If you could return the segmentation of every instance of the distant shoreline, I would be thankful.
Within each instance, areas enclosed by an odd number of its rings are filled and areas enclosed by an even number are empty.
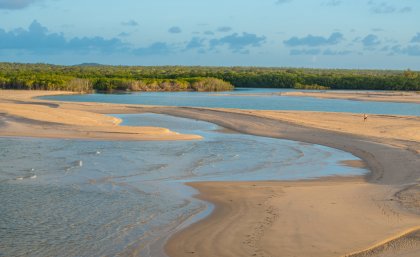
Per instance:
[[[401,103],[413,103],[420,104],[420,92],[414,91],[415,92],[397,91],[384,91],[378,92],[366,91],[354,90],[356,91],[348,90],[345,91],[341,90],[325,90],[314,92],[311,90],[306,91],[297,89],[297,90],[292,92],[270,93],[246,93],[234,95],[238,97],[255,96],[283,96],[306,97],[311,97],[327,99],[338,99],[360,101],[390,102]],[[214,94],[214,96],[230,96],[230,94]]]
[[[284,92],[279,95],[286,96],[311,97],[321,98],[336,99],[341,99],[361,101],[373,101],[388,102],[409,103],[413,103],[420,104],[420,92],[404,92],[400,91],[394,92],[389,91],[381,92],[362,92],[364,91],[346,92],[341,91],[335,93],[333,89],[332,91],[316,92],[306,92],[302,91],[296,92]]]
[[[420,91],[420,72],[408,70],[355,70],[290,68],[260,67],[217,67],[195,66],[100,66],[96,65],[66,66],[43,64],[0,63],[0,68],[3,72],[0,76],[0,88],[9,89],[67,90],[73,91],[106,90],[130,90],[135,91],[139,90],[152,91],[184,91],[188,89],[200,91],[220,91],[229,90],[233,87],[265,88],[326,89],[347,90],[389,90]]]

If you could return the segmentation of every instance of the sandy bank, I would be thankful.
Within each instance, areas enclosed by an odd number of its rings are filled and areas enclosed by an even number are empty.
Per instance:
[[[301,92],[287,92],[281,93],[278,95],[287,96],[312,97],[323,98],[338,99],[342,99],[364,101],[371,101],[394,102],[417,103],[420,103],[420,92],[388,91],[380,91],[382,92],[374,91],[333,91],[311,92],[307,92],[303,91]]]
[[[420,117],[414,116],[380,115],[368,115],[366,122],[363,117],[363,114],[351,113],[338,113],[320,112],[298,111],[270,111],[248,110],[228,110],[231,112],[253,115],[295,124],[300,126],[317,128],[325,130],[367,137],[370,140],[374,140],[401,147],[409,148],[420,153],[420,126]]]
[[[269,96],[283,96],[306,97],[312,97],[330,99],[339,99],[361,101],[371,101],[388,102],[411,103],[420,103],[420,92],[398,91],[355,91],[349,90],[345,91],[333,90],[328,90],[324,91],[319,91],[315,92],[311,91],[296,91],[288,92],[256,93],[245,93],[233,95],[220,93],[211,95],[220,97],[227,96],[232,96],[241,97],[254,96],[258,97]]]
[[[286,256],[337,257],[365,250],[371,246],[381,245],[398,235],[402,235],[420,227],[419,217],[401,210],[393,196],[395,189],[389,186],[372,185],[355,179],[340,179],[331,181],[291,182],[230,182],[194,183],[190,185],[200,190],[199,198],[216,204],[216,208],[211,217],[193,225],[175,236],[166,246],[166,251],[172,256]],[[391,250],[398,257],[400,253],[409,252],[420,253],[419,240],[413,242],[408,238],[402,238]],[[380,254],[389,253],[391,249],[387,249]],[[377,256],[372,254],[365,256]]]
[[[63,106],[57,103],[50,102],[32,99],[34,97],[42,95],[66,94],[66,92],[21,91],[10,90],[0,90],[0,136],[14,136],[21,137],[25,136],[34,137],[62,138],[85,139],[122,140],[192,140],[201,139],[201,137],[196,135],[184,135],[169,130],[165,128],[149,127],[120,126],[121,121],[120,119],[81,108],[72,108],[71,104]],[[100,106],[95,106],[94,110],[102,107]],[[102,111],[108,111],[105,107]]]
[[[419,207],[420,197],[420,190],[418,186],[420,175],[420,158],[418,151],[420,144],[415,133],[408,136],[397,131],[401,128],[398,123],[418,126],[418,119],[400,121],[391,117],[382,117],[388,122],[382,129],[394,133],[396,138],[387,135],[387,131],[371,137],[372,131],[363,129],[364,121],[359,121],[352,129],[353,133],[343,132],[339,129],[349,127],[347,123],[337,124],[328,129],[321,128],[330,121],[319,121],[311,126],[306,123],[292,122],[279,116],[269,117],[271,112],[185,108],[174,109],[161,107],[150,109],[156,112],[209,121],[238,132],[270,137],[283,138],[324,145],[350,152],[364,160],[371,173],[365,177],[363,182],[328,182],[328,187],[320,190],[319,184],[325,181],[304,182],[304,191],[298,183],[289,184],[289,194],[284,194],[275,184],[282,185],[283,181],[270,184],[260,182],[251,183],[265,190],[242,187],[242,183],[197,183],[193,184],[201,193],[199,197],[216,204],[216,212],[207,219],[177,234],[169,241],[166,249],[170,256],[183,256],[194,251],[195,256],[341,256],[358,252],[355,256],[418,256],[420,252],[420,238],[405,235],[406,232],[417,231],[420,225]],[[277,216],[273,222],[265,209],[255,209],[256,203],[261,203],[261,198],[270,199],[271,206],[281,212],[283,216]],[[252,236],[254,226],[263,226],[257,247],[248,247],[245,238]],[[333,211],[323,199],[330,199],[334,206]],[[238,205],[227,201],[237,196]],[[379,116],[375,124],[380,127],[382,122]],[[329,114],[331,119],[335,115],[339,119],[343,114]],[[263,223],[265,219],[270,225],[267,229]],[[303,114],[299,112],[293,114],[296,118]],[[393,245],[392,251],[386,246]],[[399,240],[391,241],[400,236]],[[219,194],[219,198],[212,197]]]

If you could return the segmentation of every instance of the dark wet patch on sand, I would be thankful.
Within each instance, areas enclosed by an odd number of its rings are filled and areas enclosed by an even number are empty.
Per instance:
[[[364,161],[360,160],[342,160],[344,161],[340,161],[340,164],[344,166],[356,168],[367,168],[366,163]]]

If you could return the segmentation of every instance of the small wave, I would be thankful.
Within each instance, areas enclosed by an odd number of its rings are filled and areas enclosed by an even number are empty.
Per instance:
[[[95,151],[91,151],[85,153],[88,155],[100,155],[101,153],[101,151],[97,150]]]
[[[37,175],[33,174],[35,175],[24,176],[20,176],[15,178],[15,180],[21,181],[27,179],[36,179],[37,177]]]
[[[83,165],[83,161],[81,160],[77,160],[79,161],[75,161],[70,164],[71,165],[67,167],[66,166],[65,171],[69,171],[73,169],[78,167],[82,167]]]

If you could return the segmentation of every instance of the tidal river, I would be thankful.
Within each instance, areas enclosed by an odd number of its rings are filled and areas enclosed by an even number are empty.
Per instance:
[[[358,159],[349,153],[327,147],[291,141],[238,134],[228,134],[212,123],[154,114],[117,115],[125,121],[123,125],[156,126],[166,127],[177,132],[199,134],[205,138],[199,141],[156,142],[139,141],[135,142],[96,141],[19,138],[0,138],[0,256],[105,256],[128,255],[155,256],[166,238],[176,230],[208,214],[212,206],[191,197],[196,192],[182,183],[192,181],[221,181],[290,180],[314,178],[332,175],[363,175],[367,170],[340,165],[342,161]]]

